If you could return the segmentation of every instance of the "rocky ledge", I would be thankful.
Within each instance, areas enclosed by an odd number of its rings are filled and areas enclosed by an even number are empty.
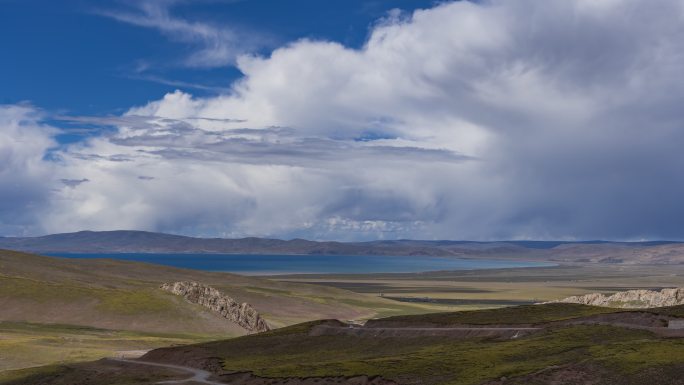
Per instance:
[[[658,291],[644,290],[631,290],[617,293],[610,295],[606,295],[599,293],[595,293],[578,296],[574,296],[548,303],[573,303],[596,306],[620,308],[646,308],[684,305],[684,288],[671,288]]]
[[[262,332],[270,330],[269,326],[256,310],[249,303],[239,303],[232,298],[223,294],[217,289],[195,282],[182,282],[166,283],[161,285],[161,289],[183,297],[188,301],[205,307],[251,332]]]

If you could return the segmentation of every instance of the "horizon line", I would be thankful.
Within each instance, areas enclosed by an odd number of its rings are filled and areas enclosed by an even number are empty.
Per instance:
[[[650,239],[652,240],[610,240],[597,238],[597,239],[566,240],[556,239],[507,239],[485,240],[451,239],[414,239],[410,238],[382,239],[355,241],[329,240],[320,240],[301,238],[297,237],[293,238],[281,238],[266,236],[245,236],[232,238],[228,237],[210,236],[200,236],[144,230],[118,229],[116,230],[82,230],[60,233],[49,233],[41,235],[22,236],[10,235],[0,235],[0,239],[38,238],[63,235],[70,235],[82,233],[142,233],[190,238],[197,239],[212,239],[235,240],[253,239],[276,240],[285,242],[296,241],[304,241],[322,243],[326,242],[347,243],[401,242],[443,242],[466,243],[522,243],[526,242],[533,243],[612,243],[665,244],[684,243],[684,240]]]

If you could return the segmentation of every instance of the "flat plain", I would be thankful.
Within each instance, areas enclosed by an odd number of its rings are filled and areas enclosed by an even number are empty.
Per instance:
[[[653,289],[684,286],[684,265],[633,265],[585,263],[569,263],[551,267],[520,268],[403,274],[277,276],[272,278],[283,282],[316,284],[334,287],[405,303],[418,304],[437,311],[476,309],[534,303],[554,300],[570,296],[597,292],[606,293],[635,289]]]

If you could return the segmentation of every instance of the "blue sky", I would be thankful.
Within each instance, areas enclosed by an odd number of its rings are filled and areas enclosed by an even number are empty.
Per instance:
[[[108,17],[106,13],[136,13],[135,1],[33,0],[5,0],[0,2],[0,42],[10,60],[0,60],[0,102],[7,104],[28,101],[42,108],[69,114],[120,114],[133,105],[140,105],[176,89],[187,90],[198,96],[212,95],[227,87],[242,74],[230,63],[203,68],[189,67],[182,64],[182,58],[196,48],[197,42],[184,42],[165,35],[155,28],[137,26]],[[432,5],[433,0],[300,0],[289,2],[275,0],[180,1],[168,8],[173,17],[236,30],[258,41],[248,51],[265,55],[276,47],[301,38],[337,41],[351,47],[359,47],[364,43],[373,24],[390,10],[396,8],[408,11]]]
[[[189,0],[52,1],[0,0],[0,198],[0,235],[35,235],[83,230],[137,229],[192,235],[230,237],[252,236],[346,240],[414,238],[491,240],[496,239],[606,239],[611,240],[684,239],[683,203],[684,83],[684,0],[662,0],[656,8],[650,0],[343,1]]]

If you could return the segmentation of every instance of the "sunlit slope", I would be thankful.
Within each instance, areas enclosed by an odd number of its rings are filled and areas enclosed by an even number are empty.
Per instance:
[[[377,312],[390,313],[415,312],[417,308],[335,288],[295,283],[288,283],[224,273],[213,273],[173,268],[133,262],[109,260],[82,260],[54,258],[9,251],[0,251],[0,321],[24,321],[42,323],[59,323],[122,330],[239,335],[245,333],[242,329],[196,305],[158,289],[162,282],[189,280],[198,281],[215,287],[239,301],[251,303],[273,327],[277,327],[313,319],[328,318],[353,319],[373,316]]]
[[[214,335],[125,331],[102,329],[80,326],[52,324],[43,324],[19,322],[0,322],[0,380],[6,371],[55,364],[62,364],[83,361],[91,361],[104,357],[135,356],[139,355],[150,349],[167,346],[196,343],[222,337],[221,334]]]

